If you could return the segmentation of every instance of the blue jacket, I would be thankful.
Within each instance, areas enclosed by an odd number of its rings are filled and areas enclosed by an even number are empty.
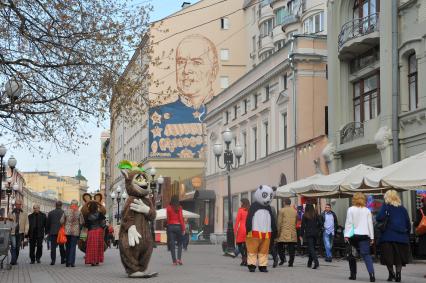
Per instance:
[[[392,205],[384,204],[376,217],[377,222],[384,221],[387,212],[389,216],[388,223],[385,231],[380,234],[379,243],[388,242],[394,242],[398,243],[409,244],[409,237],[411,226],[409,217],[406,209],[402,206],[397,207]]]

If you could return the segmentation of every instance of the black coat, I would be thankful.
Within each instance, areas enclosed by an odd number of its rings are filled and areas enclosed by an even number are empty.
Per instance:
[[[301,231],[300,229],[301,236],[307,238],[312,237],[316,238],[318,237],[321,230],[321,221],[319,216],[316,216],[312,219],[306,218],[308,217],[303,216],[301,226]]]
[[[419,236],[419,241],[417,254],[421,256],[426,256],[426,234]],[[416,222],[415,220],[414,225],[415,229],[420,223],[422,218],[422,216],[421,212],[419,208],[416,213]],[[422,209],[424,214],[426,215],[426,209],[424,206]]]
[[[28,216],[29,223],[29,227],[28,234],[29,238],[43,238],[45,234],[47,218],[45,214],[41,212],[37,213],[33,213]],[[38,222],[38,227],[37,225]]]
[[[58,209],[58,208],[49,212],[47,218],[46,229],[46,233],[50,235],[57,235],[61,226],[60,220],[64,212],[62,209]]]

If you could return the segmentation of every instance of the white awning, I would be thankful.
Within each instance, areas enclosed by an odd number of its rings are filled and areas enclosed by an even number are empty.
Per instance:
[[[167,213],[165,208],[164,208],[156,211],[156,220],[163,220],[167,218]],[[197,219],[200,218],[200,215],[189,211],[183,210],[183,217],[186,218],[193,218]]]

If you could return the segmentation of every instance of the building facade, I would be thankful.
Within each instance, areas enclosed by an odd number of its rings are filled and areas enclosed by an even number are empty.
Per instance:
[[[276,186],[312,175],[321,170],[326,171],[325,163],[321,158],[321,153],[328,142],[326,122],[327,104],[327,87],[326,72],[327,50],[325,16],[325,1],[266,1],[259,4],[249,6],[253,2],[246,2],[245,15],[249,31],[248,39],[253,41],[251,56],[252,68],[242,77],[207,104],[206,130],[207,142],[206,189],[215,191],[216,195],[214,232],[219,233],[226,232],[228,213],[227,174],[217,166],[213,150],[214,143],[222,143],[222,132],[228,127],[233,133],[234,139],[231,144],[231,148],[239,143],[244,150],[239,169],[231,171],[232,208],[234,220],[242,197],[251,200],[252,194],[261,183]],[[272,206],[281,206],[275,200]]]
[[[144,81],[140,91],[141,99],[148,102],[135,123],[129,123],[119,113],[112,115],[110,147],[111,189],[116,189],[118,185],[123,183],[123,179],[117,166],[121,159],[143,162],[145,168],[156,168],[159,176],[169,177],[170,182],[169,186],[177,182],[177,188],[188,179],[203,175],[205,163],[205,129],[203,125],[205,114],[205,104],[246,72],[248,57],[244,43],[246,39],[244,15],[242,9],[243,1],[218,2],[213,0],[202,0],[193,5],[185,5],[183,9],[159,21],[152,23],[138,50],[124,72],[123,79],[133,78],[136,69],[141,69],[150,74],[150,80]],[[111,101],[111,113],[114,113],[119,99],[117,97]],[[231,14],[226,11],[237,11]]]
[[[330,144],[323,153],[332,172],[361,163],[377,167],[382,167],[425,150],[426,120],[424,119],[426,111],[426,81],[419,78],[426,78],[426,1],[422,0],[393,1],[385,0],[362,0],[340,1],[328,1],[328,41],[329,61],[328,65],[329,115],[329,136]],[[403,193],[403,203],[412,212],[415,207],[415,194]],[[344,211],[348,204],[343,200],[340,213],[344,217]],[[394,34],[392,26],[396,27]]]
[[[70,203],[74,199],[78,200],[80,204],[82,201],[82,195],[87,192],[88,187],[86,178],[81,174],[81,170],[80,169],[75,177],[59,176],[53,172],[44,171],[26,172],[22,172],[26,184],[26,188],[31,191],[39,193],[40,196],[61,201],[65,203]]]

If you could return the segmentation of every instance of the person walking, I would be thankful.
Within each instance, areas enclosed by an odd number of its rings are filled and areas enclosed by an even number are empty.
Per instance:
[[[185,228],[185,233],[183,241],[183,248],[186,252],[187,250],[189,243],[191,231],[191,228],[187,218],[184,218]]]
[[[417,210],[416,214],[416,218],[414,222],[414,227],[417,228],[420,224],[424,215],[426,215],[426,196],[424,197],[423,197],[421,201],[423,206]],[[426,234],[422,234],[424,235],[418,235],[418,244],[417,255],[421,257],[426,257]],[[426,274],[425,277],[426,279]]]
[[[320,218],[312,204],[307,204],[305,208],[305,212],[302,218],[301,231],[301,242],[304,237],[308,245],[308,249],[309,257],[307,265],[309,268],[316,269],[319,267],[319,262],[316,253],[315,246],[317,242],[319,236],[321,224]],[[315,265],[312,267],[312,263]]]
[[[378,243],[379,243],[381,250],[381,264],[386,265],[389,272],[389,276],[387,281],[401,282],[401,274],[402,266],[405,266],[409,261],[409,255],[410,251],[409,246],[410,243],[409,238],[411,227],[409,216],[407,211],[401,204],[401,200],[398,194],[395,190],[390,190],[385,193],[384,198],[385,203],[376,217],[377,223],[383,223],[384,227],[381,231]],[[394,273],[393,266],[395,266],[395,271]]]
[[[349,243],[353,247],[358,248],[367,268],[370,278],[370,282],[375,282],[375,278],[373,262],[370,252],[370,247],[374,242],[374,231],[371,211],[366,206],[366,197],[361,191],[354,194],[352,201],[352,206],[348,208],[347,213],[344,232],[345,242]],[[356,280],[357,269],[355,256],[350,252],[348,258],[350,270],[350,280]]]
[[[28,232],[30,251],[29,255],[30,255],[31,264],[34,264],[35,262],[40,263],[40,259],[42,256],[43,245],[43,241],[46,230],[46,215],[40,211],[40,206],[37,204],[33,204],[33,213],[28,216],[29,228]]]
[[[234,230],[236,242],[238,249],[238,250],[241,254],[242,258],[242,262],[239,264],[242,266],[247,266],[247,257],[246,236],[246,222],[249,206],[250,208],[250,203],[248,199],[246,198],[242,198],[241,201],[241,206],[238,210],[235,223]]]
[[[98,204],[95,202],[90,202],[88,207],[89,213],[86,220],[85,218],[84,221],[85,225],[88,229],[87,236],[86,249],[85,264],[90,264],[93,266],[98,265],[104,261],[104,234],[105,216],[98,211]]]
[[[283,265],[285,262],[285,248],[287,247],[289,253],[289,257],[288,266],[293,267],[295,256],[295,249],[297,242],[297,233],[296,229],[297,217],[297,211],[291,207],[291,199],[287,198],[283,200],[284,207],[280,209],[278,219],[278,231],[277,244],[280,261],[279,265]]]
[[[167,214],[167,234],[169,238],[168,241],[170,249],[173,265],[183,265],[182,258],[182,245],[183,237],[185,234],[185,226],[184,222],[183,217],[182,207],[180,206],[178,196],[174,195],[171,199],[171,201],[166,210]],[[176,243],[177,245],[177,258],[176,255]]]
[[[48,213],[46,225],[46,232],[49,238],[46,240],[50,241],[51,246],[50,249],[51,257],[51,261],[50,265],[54,265],[56,261],[56,249],[58,245],[57,242],[58,233],[61,226],[60,221],[64,213],[62,209],[62,202],[58,200],[55,204],[56,208]],[[65,244],[59,244],[59,248],[61,260],[61,264],[64,264],[66,260],[65,248]]]
[[[78,204],[78,200],[72,200],[69,208],[63,213],[60,223],[64,225],[66,237],[67,237],[66,248],[66,267],[75,267],[76,247],[79,239],[81,226],[83,225],[84,219],[79,209]]]
[[[22,204],[21,200],[15,200],[15,206],[11,213],[10,213],[9,217],[13,222],[15,226],[14,227],[11,232],[11,248],[10,250],[11,254],[11,258],[10,265],[17,265],[17,261],[19,256],[19,252],[21,247],[21,243],[27,231],[27,221],[28,217],[26,213],[22,209]]]
[[[273,268],[276,268],[278,265],[278,250],[276,240],[276,238],[271,238],[269,250],[270,255],[271,254],[273,261]],[[277,223],[278,219],[277,211],[276,211],[274,207],[271,206],[272,215],[274,219],[275,223]]]
[[[330,204],[326,204],[324,212],[321,214],[322,232],[324,246],[326,255],[325,260],[327,262],[332,262],[332,254],[334,238],[336,232],[338,227],[338,220],[336,214],[333,212]]]

